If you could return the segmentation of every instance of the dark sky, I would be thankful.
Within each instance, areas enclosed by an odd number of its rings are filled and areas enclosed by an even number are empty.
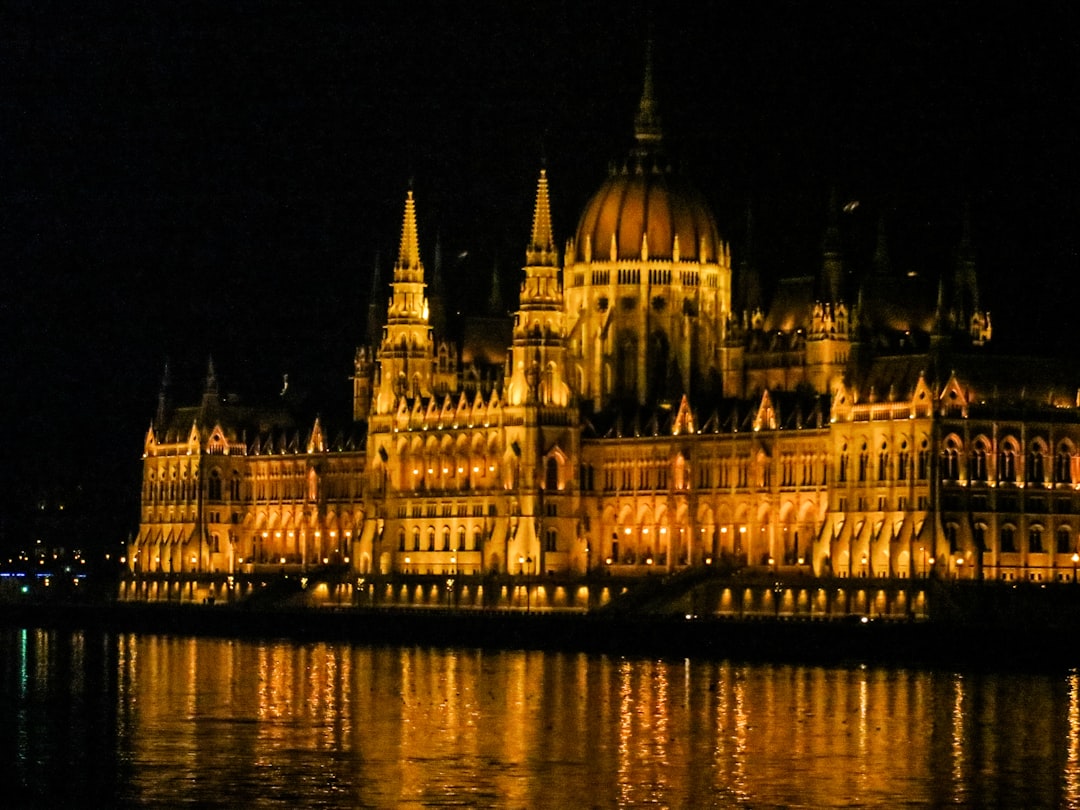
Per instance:
[[[124,536],[135,526],[139,454],[167,357],[180,399],[196,397],[211,353],[224,387],[255,398],[276,390],[284,372],[332,414],[347,409],[352,350],[362,335],[376,253],[385,281],[396,252],[405,190],[415,188],[425,260],[431,266],[435,233],[441,236],[445,275],[463,301],[483,295],[496,266],[505,291],[515,294],[538,168],[548,166],[559,242],[568,238],[585,201],[629,143],[650,24],[655,42],[657,92],[670,149],[698,180],[739,259],[748,204],[754,212],[754,259],[766,279],[815,271],[829,188],[862,204],[843,224],[854,261],[870,251],[879,214],[886,218],[894,264],[935,275],[947,264],[959,233],[963,200],[970,201],[985,302],[994,314],[997,339],[1025,348],[1059,348],[1072,338],[1077,276],[1078,19],[1067,3],[1037,6],[933,3],[722,3],[703,11],[697,3],[507,3],[51,3],[10,2],[0,21],[0,125],[2,398],[7,434],[0,518],[6,542],[22,542],[12,515],[52,484],[80,487],[101,505],[100,538]]]

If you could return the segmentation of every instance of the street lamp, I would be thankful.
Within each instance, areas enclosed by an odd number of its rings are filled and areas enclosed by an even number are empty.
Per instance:
[[[1080,553],[1074,552],[1072,556],[1073,570],[1073,583],[1076,584],[1077,580],[1077,566],[1080,561]]]

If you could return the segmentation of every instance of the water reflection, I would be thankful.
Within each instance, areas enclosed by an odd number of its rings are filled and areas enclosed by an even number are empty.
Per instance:
[[[0,630],[0,753],[12,767],[16,804],[74,803],[91,795],[116,806],[428,806],[448,803],[491,807],[725,806],[806,806],[965,805],[1080,806],[1080,677],[733,664],[729,662],[632,660],[571,654],[404,648]]]

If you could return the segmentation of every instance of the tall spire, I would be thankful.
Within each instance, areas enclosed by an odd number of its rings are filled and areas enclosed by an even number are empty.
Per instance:
[[[159,391],[157,409],[155,420],[156,426],[160,428],[164,425],[165,413],[168,406],[169,389],[171,384],[170,372],[168,359],[166,359],[163,374]]]
[[[491,289],[488,301],[488,305],[489,313],[493,315],[505,315],[503,302],[500,287],[498,265],[497,258],[493,265],[491,283]]]
[[[653,68],[653,45],[651,35],[646,44],[643,91],[635,119],[635,137],[640,151],[644,152],[660,144],[662,137],[661,123],[654,91]]]
[[[878,218],[877,235],[877,240],[873,257],[873,264],[875,273],[879,275],[888,275],[890,270],[890,263],[887,246],[885,220],[883,214]]]
[[[534,212],[532,232],[530,243],[526,253],[526,263],[530,266],[554,266],[558,263],[554,240],[551,216],[548,183],[546,175],[546,169],[542,169],[539,177]]]
[[[398,259],[395,267],[394,280],[411,281],[423,281],[423,267],[420,256],[415,206],[411,188],[407,195]]]
[[[827,224],[822,243],[822,266],[820,295],[827,301],[836,302],[841,299],[842,262],[841,247],[837,215],[838,209],[837,193],[835,187],[831,189],[827,215]]]

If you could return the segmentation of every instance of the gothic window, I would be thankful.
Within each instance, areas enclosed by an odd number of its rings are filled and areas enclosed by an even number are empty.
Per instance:
[[[559,469],[558,460],[554,457],[550,457],[546,460],[545,467],[545,489],[554,491],[559,489]]]
[[[1015,483],[1016,479],[1016,456],[1015,451],[1012,446],[1007,444],[1002,446],[998,456],[998,480],[1002,483]]]
[[[1034,484],[1041,484],[1045,482],[1044,469],[1044,457],[1042,449],[1040,445],[1035,445],[1029,454],[1027,460],[1027,482]]]
[[[480,550],[482,546],[482,531],[479,527],[473,530],[473,545],[471,550]]]
[[[448,526],[444,526],[442,533],[442,551],[450,551],[451,545],[451,531]]]
[[[466,530],[463,526],[459,528],[457,534],[457,551],[464,551],[466,547]]]
[[[435,529],[429,526],[427,534],[427,551],[435,551],[435,539],[436,541]]]
[[[1071,468],[1071,455],[1067,447],[1063,445],[1059,448],[1055,457],[1054,482],[1060,484],[1068,484],[1072,483]]]
[[[421,533],[419,527],[413,529],[413,551],[419,551],[421,546]]]
[[[553,552],[557,551],[557,531],[553,528],[547,530],[545,538],[545,551],[549,552]]]
[[[222,483],[219,471],[215,469],[211,471],[208,487],[208,499],[211,501],[222,501]]]
[[[987,482],[988,472],[986,444],[978,440],[973,447],[969,460],[969,479],[973,482],[983,483]]]
[[[847,447],[846,444],[842,446],[840,456],[839,455],[837,481],[844,484],[847,480],[847,474],[848,458]]]
[[[861,448],[858,460],[858,482],[865,482],[867,479],[868,466],[869,458],[866,444],[864,443]]]
[[[883,442],[878,459],[878,473],[877,478],[880,482],[889,480],[889,475],[890,455],[887,448],[887,444]]]
[[[399,528],[398,535],[398,545],[399,551],[403,552],[406,550],[405,545],[406,541],[406,537],[404,528]]]
[[[929,461],[930,459],[928,441],[923,438],[917,457],[917,479],[921,481],[927,480],[929,473]]]
[[[906,442],[902,442],[898,453],[897,476],[898,480],[903,481],[907,480],[909,472],[908,468],[910,460],[908,446]]]
[[[959,448],[955,440],[949,439],[942,454],[942,479],[946,481],[956,481],[959,477]]]

